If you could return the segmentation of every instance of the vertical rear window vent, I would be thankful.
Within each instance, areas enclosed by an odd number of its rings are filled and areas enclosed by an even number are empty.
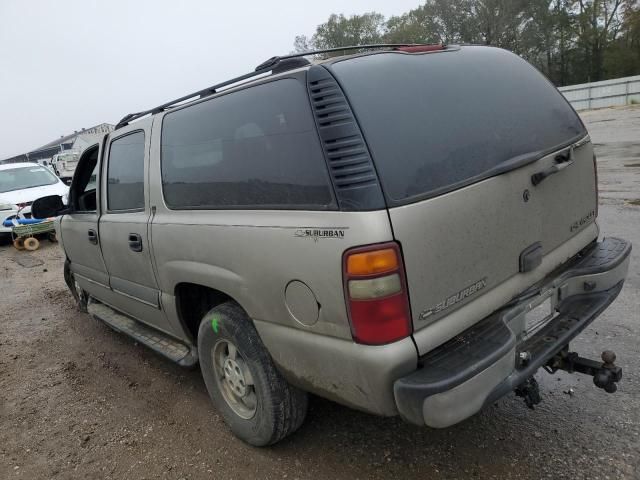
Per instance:
[[[367,203],[371,200],[370,195],[381,195],[379,183],[366,145],[354,116],[341,88],[332,75],[324,68],[320,66],[313,66],[308,73],[308,89],[315,118],[332,179],[337,192],[348,190],[371,188],[372,192],[361,192]],[[358,209],[356,205],[350,205],[354,200],[354,196],[350,195],[344,199],[343,206],[351,210]],[[375,208],[384,208],[384,202],[376,200],[375,204],[380,206]]]

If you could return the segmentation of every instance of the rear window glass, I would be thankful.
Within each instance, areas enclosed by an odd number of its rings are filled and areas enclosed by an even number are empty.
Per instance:
[[[347,94],[371,150],[386,196],[393,203],[404,203],[436,195],[481,179],[492,169],[515,157],[536,153],[542,155],[582,137],[586,132],[579,118],[557,90],[534,68],[516,55],[500,49],[481,47],[463,47],[457,51],[417,55],[390,53],[364,56],[337,62],[331,67]]]
[[[286,79],[260,85],[212,99],[168,114],[163,121],[162,138],[162,176],[165,201],[170,208],[296,208],[325,209],[335,205],[324,160],[304,87],[296,80]]]

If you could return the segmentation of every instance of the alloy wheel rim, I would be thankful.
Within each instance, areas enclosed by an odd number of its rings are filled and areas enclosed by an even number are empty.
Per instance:
[[[220,340],[213,346],[212,357],[216,380],[220,391],[225,401],[234,412],[243,419],[252,419],[257,410],[257,397],[253,377],[244,358],[236,346],[228,340]]]

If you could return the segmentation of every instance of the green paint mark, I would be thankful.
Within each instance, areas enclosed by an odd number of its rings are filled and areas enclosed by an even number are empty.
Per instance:
[[[211,320],[211,325],[213,330],[217,335],[219,329],[218,320],[217,318],[213,317]]]

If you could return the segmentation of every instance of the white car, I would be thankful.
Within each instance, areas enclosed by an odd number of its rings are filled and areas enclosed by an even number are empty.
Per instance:
[[[41,197],[51,195],[61,195],[65,203],[69,188],[47,168],[36,163],[13,163],[0,165],[0,234],[11,233],[12,228],[3,226],[4,221],[9,218],[31,218],[31,203]]]

